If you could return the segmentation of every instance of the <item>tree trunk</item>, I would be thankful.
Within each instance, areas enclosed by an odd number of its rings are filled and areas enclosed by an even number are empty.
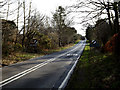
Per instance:
[[[8,18],[9,12],[9,8],[10,4],[8,0],[8,7],[7,12],[6,21]]]
[[[24,18],[24,26],[23,33],[22,44],[22,48],[24,45],[25,33],[25,26],[26,22],[25,13],[25,0],[23,2],[23,6]]]
[[[20,5],[20,1],[18,1],[18,6],[17,19],[17,30],[18,32],[18,28],[19,18],[19,13]],[[17,43],[18,33],[17,31],[16,37],[15,44]]]
[[[118,35],[115,39],[115,50],[114,51],[115,55],[119,56],[120,54],[120,37],[119,26],[119,22],[118,18],[119,20],[118,14],[118,10],[117,3],[115,3],[114,8],[115,14],[115,18],[114,27],[116,31],[117,34],[118,32]]]
[[[118,10],[117,3],[115,1],[114,8],[115,14],[115,18],[114,27],[117,34],[119,31],[119,23],[118,18],[119,20],[118,14]]]
[[[113,30],[111,20],[110,13],[109,9],[110,11],[109,3],[108,1],[108,6],[107,10],[106,8],[107,12],[109,23],[111,30]]]

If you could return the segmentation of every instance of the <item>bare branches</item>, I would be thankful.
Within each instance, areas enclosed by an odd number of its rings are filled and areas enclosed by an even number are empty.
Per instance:
[[[7,1],[0,1],[0,8],[1,8],[7,4]]]
[[[91,21],[96,18],[102,18],[100,17],[104,15],[108,16],[109,23],[111,23],[111,18],[113,14],[112,15],[113,11],[112,13],[113,9],[112,11],[113,7],[113,3],[112,0],[83,0],[85,1],[81,0],[78,0],[77,4],[74,5],[69,7],[70,8],[69,12],[74,13],[82,13],[78,15],[81,17],[81,15],[85,16],[81,18],[83,18],[84,19],[80,22],[81,24],[88,23],[90,21]]]

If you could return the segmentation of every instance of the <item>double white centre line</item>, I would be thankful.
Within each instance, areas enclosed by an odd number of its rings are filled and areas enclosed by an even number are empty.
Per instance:
[[[82,44],[81,45],[67,52],[60,55],[55,58],[50,59],[46,61],[35,66],[22,72],[15,75],[11,77],[0,82],[0,87],[1,87],[14,81],[22,77],[27,74],[36,70],[39,68],[40,68],[55,60],[64,55],[70,53],[68,52],[74,51],[79,48]]]

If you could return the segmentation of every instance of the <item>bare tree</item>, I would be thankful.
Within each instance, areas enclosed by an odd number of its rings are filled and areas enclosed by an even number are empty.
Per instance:
[[[8,17],[14,14],[16,13],[14,12],[18,9],[17,8],[13,9],[14,8],[10,9],[10,6],[15,5],[16,2],[12,0],[8,0],[7,3],[7,7],[6,16],[6,20],[8,20]]]
[[[22,44],[22,48],[24,45],[25,35],[26,27],[25,29],[26,25],[26,9],[25,4],[25,0],[23,2],[23,8],[24,18],[24,22],[23,31]]]
[[[113,8],[114,4],[112,0],[78,0],[77,4],[70,7],[74,8],[72,11],[72,8],[70,12],[83,13],[87,15],[85,16],[83,16],[79,18],[83,18],[82,22],[79,23],[85,23],[89,21],[92,21],[94,18],[94,20],[101,17],[102,15],[106,15],[108,17],[105,17],[109,20],[109,24],[111,28],[112,29],[113,29],[111,23],[112,21],[111,20],[113,13],[112,15],[113,11]]]
[[[59,6],[55,13],[53,14],[53,18],[55,22],[55,24],[58,30],[56,31],[58,31],[59,39],[59,47],[63,46],[62,45],[62,42],[61,44],[62,40],[61,42],[62,38],[62,35],[63,29],[66,25],[65,24],[65,19],[66,15],[65,10],[62,6]]]
[[[29,22],[28,26],[27,24],[26,26],[27,30],[25,34],[26,39],[25,37],[25,39],[26,43],[25,41],[25,46],[26,48],[29,47],[30,42],[36,34],[36,33],[40,32],[38,33],[42,33],[42,29],[46,29],[43,27],[44,23],[43,25],[44,17],[46,16],[39,14],[39,11],[38,13],[35,9],[34,12],[35,10],[34,15],[30,15]],[[28,28],[29,28],[29,29],[28,30]]]
[[[31,6],[32,2],[31,0],[29,6],[29,10],[28,21],[28,26],[27,31],[28,31],[30,27],[30,23],[31,11]]]
[[[0,1],[0,9],[2,9],[6,4],[7,6],[7,1],[3,0],[5,1]],[[4,10],[0,10],[0,18],[3,18],[3,15],[7,14],[6,13]]]
[[[7,6],[7,10],[6,21],[8,19],[9,9],[10,4],[9,0],[8,0],[7,4],[8,8]]]
[[[4,1],[0,1],[0,8],[4,7],[7,3],[7,1],[5,0]]]
[[[17,15],[17,30],[19,26],[18,23],[19,25],[19,17],[20,15],[19,14],[21,5],[22,5],[19,0],[18,1],[18,6],[17,10],[18,8]]]
[[[117,19],[119,19],[118,12],[118,4],[117,2],[113,2],[113,0],[78,0],[78,3],[76,5],[70,6],[73,8],[75,8],[69,12],[83,13],[88,14],[84,17],[82,17],[83,19],[81,23],[82,23],[82,24],[94,19],[94,20],[96,19],[100,19],[102,15],[106,15],[108,17],[103,17],[107,20],[109,20],[109,25],[112,30],[114,30],[114,34],[117,33],[118,33],[118,37],[117,37],[115,42],[116,44],[115,48],[115,52],[118,56],[119,54],[119,50],[120,50],[119,46],[120,46],[119,40],[120,36],[119,24],[119,20]],[[113,26],[112,24],[113,22]]]
[[[20,14],[20,9],[22,5],[22,3],[20,3],[20,0],[16,0],[18,1],[17,14],[17,25],[16,23],[17,27],[17,32],[19,29],[19,21],[20,16],[19,12]],[[17,40],[19,33],[17,33],[16,39],[15,43],[17,43]]]

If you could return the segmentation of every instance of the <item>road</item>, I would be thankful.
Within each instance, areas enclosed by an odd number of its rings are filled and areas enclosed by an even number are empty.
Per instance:
[[[79,43],[72,47],[68,49],[58,52],[48,55],[47,55],[40,57],[32,59],[19,63],[15,64],[5,67],[2,68],[2,81],[0,83],[3,90],[10,88],[8,89],[25,88],[30,88],[34,89],[34,90],[39,88],[40,89],[49,89],[60,88],[64,88],[67,82],[66,82],[70,75],[72,71],[71,71],[74,67],[77,62],[78,59],[82,53],[83,50],[85,46],[85,40],[81,41]]]

